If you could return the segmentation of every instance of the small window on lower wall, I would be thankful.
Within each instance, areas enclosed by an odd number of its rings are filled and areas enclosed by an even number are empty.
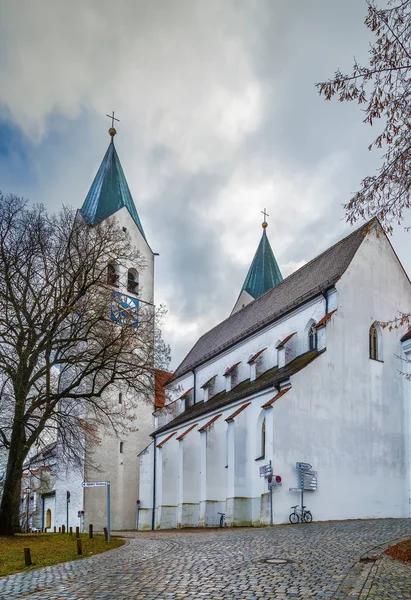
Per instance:
[[[120,443],[120,453],[123,453],[124,442],[122,440]]]

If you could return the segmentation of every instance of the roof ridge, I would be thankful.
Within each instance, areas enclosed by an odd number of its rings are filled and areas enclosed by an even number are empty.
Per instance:
[[[353,236],[363,229],[366,229],[374,221],[378,222],[378,218],[374,217],[328,248],[313,258],[307,263],[303,265],[298,269],[286,277],[273,288],[271,288],[259,297],[254,299],[243,308],[230,315],[202,334],[192,348],[187,353],[173,373],[176,373],[187,357],[203,338],[218,328],[241,313],[244,314],[245,311],[258,303],[263,301],[268,294],[273,292],[274,289],[277,291],[281,288],[294,276],[304,270],[316,260]]]

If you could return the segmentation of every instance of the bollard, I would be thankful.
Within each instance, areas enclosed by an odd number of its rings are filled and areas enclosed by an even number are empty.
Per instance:
[[[107,527],[104,527],[104,531],[105,541],[108,542],[108,532]]]
[[[58,532],[59,533],[61,534],[61,527],[59,527]]]
[[[76,538],[79,538],[80,536],[79,526],[77,526],[76,529]]]
[[[56,533],[56,526],[54,526],[54,533]]]
[[[69,529],[70,536],[72,536],[73,532],[73,528],[71,526]]]
[[[66,530],[65,525],[62,525],[61,532],[63,534],[65,534]]]
[[[89,526],[89,538],[92,539],[93,539],[93,526],[91,523]]]
[[[24,553],[25,565],[27,566],[31,566],[32,564],[31,557],[30,548],[24,548]]]
[[[78,538],[77,541],[77,551],[78,555],[82,555],[82,542],[80,538]]]

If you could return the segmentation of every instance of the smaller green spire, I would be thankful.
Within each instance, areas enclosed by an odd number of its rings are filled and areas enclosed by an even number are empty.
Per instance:
[[[263,233],[258,247],[249,270],[242,288],[245,291],[255,299],[259,297],[267,291],[275,286],[283,280],[281,273],[266,234],[267,224],[265,220],[262,225],[263,229]]]

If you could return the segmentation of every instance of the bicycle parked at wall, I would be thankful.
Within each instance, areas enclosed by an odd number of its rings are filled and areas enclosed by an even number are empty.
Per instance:
[[[220,518],[220,527],[224,527],[225,515],[225,513],[222,513],[218,512],[219,515],[221,515]]]
[[[294,511],[289,515],[289,519],[292,524],[297,524],[300,520],[304,523],[311,523],[313,518],[311,511],[305,510],[307,506],[302,506],[302,509],[299,508],[299,504],[291,507]]]

